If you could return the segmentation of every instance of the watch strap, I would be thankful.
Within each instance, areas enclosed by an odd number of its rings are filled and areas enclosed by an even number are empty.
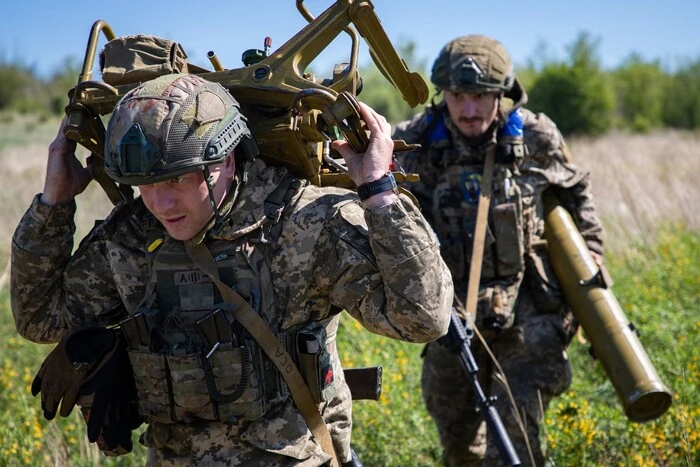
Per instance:
[[[358,195],[360,200],[363,201],[374,195],[387,191],[397,191],[398,187],[393,174],[389,172],[377,180],[360,185],[357,190]]]

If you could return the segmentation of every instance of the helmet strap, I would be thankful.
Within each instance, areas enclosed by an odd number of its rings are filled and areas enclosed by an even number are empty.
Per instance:
[[[223,217],[228,215],[234,202],[237,198],[240,190],[247,180],[247,173],[236,170],[233,182],[229,191],[222,201],[221,208],[217,205],[213,192],[215,184],[213,176],[206,165],[202,170],[207,186],[210,200],[215,218],[213,223],[209,223],[210,228],[205,227],[204,230],[209,230],[215,235],[219,233],[225,224]]]
[[[219,226],[223,225],[223,220],[220,213],[214,194],[214,190],[215,182],[207,165],[203,169],[203,174],[207,185],[209,197],[212,207],[214,215],[216,219],[216,225]]]
[[[497,114],[496,119],[499,126],[503,125],[507,122],[508,118],[508,114],[509,110],[504,108],[503,99],[503,93],[500,93],[497,98],[498,103],[497,104]]]

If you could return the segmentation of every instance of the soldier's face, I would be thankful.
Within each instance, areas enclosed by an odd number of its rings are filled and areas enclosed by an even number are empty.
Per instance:
[[[208,189],[202,171],[196,171],[168,180],[151,184],[142,185],[138,187],[142,198],[146,207],[162,224],[170,236],[178,240],[188,240],[194,237],[207,223],[213,215]],[[233,157],[228,157],[225,162],[210,167],[210,171],[215,182],[213,193],[218,206],[230,189],[235,172],[235,165]]]
[[[472,93],[445,91],[444,98],[451,120],[465,137],[478,137],[485,133],[497,116],[498,106],[498,95],[493,93]]]

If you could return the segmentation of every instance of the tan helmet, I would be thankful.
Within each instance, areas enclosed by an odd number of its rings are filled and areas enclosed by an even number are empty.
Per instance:
[[[431,80],[438,89],[456,92],[503,92],[511,90],[516,79],[511,60],[504,46],[498,41],[483,35],[467,35],[455,39],[447,43],[440,52],[432,67]]]
[[[145,82],[127,93],[116,105],[108,123],[105,141],[105,170],[114,181],[129,185],[138,185],[157,182],[173,178],[186,173],[201,170],[210,165],[222,162],[238,144],[242,144],[242,157],[251,161],[257,154],[257,147],[238,103],[220,84],[207,81],[196,75],[184,74],[170,74]]]

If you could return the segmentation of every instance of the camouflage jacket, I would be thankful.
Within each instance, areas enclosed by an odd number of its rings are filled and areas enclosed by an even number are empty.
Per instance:
[[[523,258],[543,243],[544,230],[542,193],[552,187],[570,213],[591,250],[602,254],[602,227],[593,203],[588,174],[577,168],[570,160],[564,140],[554,123],[546,116],[523,109],[523,141],[526,148],[524,156],[518,158],[512,163],[500,163],[496,161],[481,286],[490,280],[504,282],[506,287],[519,287],[527,260]],[[418,173],[422,180],[407,186],[418,200],[424,215],[435,228],[441,243],[444,257],[451,269],[456,291],[467,291],[468,260],[472,234],[476,216],[476,208],[485,152],[483,148],[474,148],[468,145],[450,119],[442,103],[416,116],[411,120],[397,124],[393,137],[411,143],[421,143],[421,149],[399,155],[399,162],[406,171]],[[509,224],[503,227],[500,221],[509,214],[501,208],[517,199],[518,204],[515,209],[520,217],[517,236]],[[490,238],[503,257],[510,251],[511,259],[491,258],[493,251],[489,247]],[[450,216],[461,226],[449,227]],[[466,260],[457,259],[466,256]]]
[[[280,333],[313,321],[336,322],[340,310],[345,310],[371,332],[411,342],[428,342],[446,333],[453,290],[449,270],[441,259],[435,234],[411,201],[403,195],[396,203],[365,212],[352,191],[330,187],[322,188],[306,185],[294,195],[280,216],[281,232],[272,251],[270,277],[274,302],[263,317],[274,332]],[[56,342],[67,329],[82,325],[107,325],[116,323],[137,311],[144,301],[149,281],[149,258],[147,247],[152,241],[154,232],[163,237],[166,232],[138,199],[133,206],[119,205],[84,238],[73,254],[75,204],[49,206],[42,204],[38,194],[20,222],[13,237],[11,301],[17,330],[23,337],[36,342]],[[250,169],[249,180],[239,195],[223,229],[214,237],[210,232],[203,240],[207,245],[228,240],[234,242],[243,236],[259,236],[266,217],[264,202],[285,176],[287,169],[268,167],[258,160]],[[259,425],[247,431],[256,434],[264,441],[266,429]],[[290,407],[287,403],[283,412],[288,418]],[[270,421],[265,426],[279,426]]]

